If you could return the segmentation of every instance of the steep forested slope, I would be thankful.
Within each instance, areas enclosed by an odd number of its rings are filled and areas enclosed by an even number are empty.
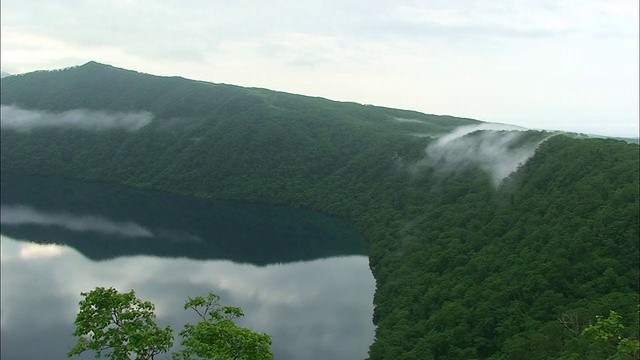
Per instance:
[[[466,358],[529,359],[571,357],[600,358],[614,346],[589,343],[574,333],[597,315],[614,309],[624,316],[626,326],[637,322],[638,282],[638,145],[605,139],[577,139],[540,132],[473,130],[446,143],[446,134],[460,126],[481,124],[474,120],[338,102],[277,92],[146,75],[95,63],[74,68],[9,77],[2,80],[2,168],[24,173],[47,174],[117,183],[203,197],[277,203],[307,207],[349,219],[371,244],[370,263],[377,282],[374,321],[379,328],[369,356],[373,359],[455,359]],[[571,330],[557,319],[574,318]]]
[[[408,220],[400,221],[396,235],[374,244],[372,256],[380,286],[376,295],[379,340],[373,347],[374,358],[421,358],[420,354],[431,354],[436,358],[543,359],[580,354],[580,358],[605,358],[605,350],[585,341],[564,327],[559,320],[566,316],[576,320],[572,326],[582,329],[598,314],[607,314],[610,309],[618,309],[629,321],[632,332],[637,330],[632,319],[637,319],[638,287],[638,147],[614,141],[600,140],[574,140],[559,135],[543,143],[535,156],[497,190],[477,183],[471,171],[447,180],[440,193],[458,196],[436,199],[413,187],[410,199],[412,210]]]
[[[41,172],[121,182],[137,186],[149,186],[167,190],[216,197],[248,197],[255,200],[290,201],[289,194],[294,191],[280,192],[283,187],[297,192],[306,190],[342,168],[357,165],[360,159],[382,156],[391,160],[394,151],[408,151],[415,157],[426,142],[423,138],[405,136],[414,132],[437,134],[447,131],[457,125],[478,123],[474,120],[425,115],[413,112],[342,103],[263,90],[196,82],[178,78],[160,78],[89,62],[84,66],[57,72],[43,72],[3,79],[2,102],[5,114],[17,108],[49,111],[69,117],[74,109],[100,110],[99,114],[86,112],[90,118],[106,113],[151,112],[153,121],[138,131],[130,132],[120,129],[89,131],[72,126],[42,127],[31,130],[28,143],[12,135],[2,139],[11,150],[3,154],[3,161],[19,167],[21,162],[10,160],[12,156],[31,159],[46,156],[48,160],[39,164]],[[414,122],[398,122],[396,118],[411,118]],[[57,135],[62,141],[47,141]]]

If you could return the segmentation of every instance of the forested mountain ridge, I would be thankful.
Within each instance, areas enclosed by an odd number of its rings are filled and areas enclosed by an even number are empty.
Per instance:
[[[615,310],[622,314],[631,336],[637,336],[637,315],[638,293],[638,145],[613,140],[581,139],[541,132],[483,130],[483,123],[473,120],[333,101],[271,91],[147,75],[91,62],[82,66],[58,71],[33,73],[2,78],[2,170],[111,182],[208,198],[244,200],[307,207],[349,219],[371,244],[370,264],[377,282],[375,305],[376,340],[370,351],[370,359],[473,359],[603,358],[616,345],[589,343],[570,330],[584,328],[595,315]],[[576,320],[569,330],[559,320],[566,316]],[[475,126],[453,137],[464,126]]]

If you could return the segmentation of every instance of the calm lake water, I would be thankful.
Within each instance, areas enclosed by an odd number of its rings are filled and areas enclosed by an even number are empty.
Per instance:
[[[139,298],[155,302],[160,325],[171,324],[176,334],[186,322],[195,323],[198,318],[181,308],[187,297],[213,292],[221,296],[223,304],[242,307],[246,315],[238,324],[272,335],[275,359],[365,359],[374,335],[372,318],[375,283],[368,266],[365,243],[347,223],[311,212],[291,208],[224,202],[212,202],[102,184],[10,174],[2,172],[1,211],[1,356],[2,360],[21,359],[62,359],[75,341],[71,334],[81,292],[91,290],[97,286],[114,287],[124,292],[134,288]],[[79,358],[92,359],[94,354],[87,353]]]

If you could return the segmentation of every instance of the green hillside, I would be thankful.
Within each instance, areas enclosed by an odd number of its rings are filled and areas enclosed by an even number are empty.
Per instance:
[[[147,75],[92,62],[82,66],[56,71],[31,73],[2,79],[1,169],[24,174],[40,174],[107,182],[208,198],[282,204],[313,209],[350,220],[370,244],[370,265],[377,282],[374,317],[377,338],[370,350],[370,359],[602,359],[615,353],[615,343],[588,341],[578,334],[596,315],[615,310],[623,316],[626,336],[637,337],[638,310],[639,170],[638,145],[603,139],[582,139],[536,131],[487,130],[480,121],[342,102],[250,88]],[[479,125],[456,137],[450,132],[466,126]],[[559,320],[573,318],[570,326]]]

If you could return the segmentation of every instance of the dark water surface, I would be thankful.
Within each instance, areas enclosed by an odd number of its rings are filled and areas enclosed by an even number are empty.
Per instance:
[[[134,190],[110,185],[3,173],[1,195],[1,359],[63,359],[75,340],[71,335],[80,294],[97,286],[112,286],[122,291],[135,289],[138,297],[156,303],[159,324],[171,324],[176,334],[186,322],[197,322],[196,316],[181,309],[187,297],[213,292],[221,296],[223,304],[242,307],[246,315],[238,324],[273,335],[272,349],[277,359],[364,359],[373,340],[372,301],[375,283],[368,266],[365,243],[347,223],[312,212],[282,207],[226,202],[211,202],[154,192]]]

